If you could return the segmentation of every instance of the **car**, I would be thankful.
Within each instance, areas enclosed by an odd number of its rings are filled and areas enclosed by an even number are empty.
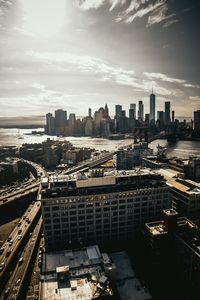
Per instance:
[[[21,240],[22,236],[23,235],[18,235],[18,240]]]
[[[19,265],[21,265],[23,261],[23,256],[21,256],[19,260]]]
[[[2,262],[0,265],[0,272],[4,269],[5,265],[5,262]]]
[[[24,215],[23,218],[24,221],[26,219],[26,215]]]
[[[10,292],[10,288],[8,287],[5,291],[4,296],[8,296],[9,292]]]
[[[10,246],[13,244],[13,240],[11,239],[9,243],[9,247]]]
[[[12,237],[8,237],[7,242],[8,240],[8,242],[12,240]]]
[[[4,252],[5,248],[5,246],[2,246],[0,249],[0,255]]]
[[[21,222],[18,222],[18,227],[21,226]]]
[[[11,251],[9,249],[6,253],[6,257],[8,257],[11,253]]]
[[[23,229],[19,229],[18,232],[18,234],[21,234],[22,230]]]

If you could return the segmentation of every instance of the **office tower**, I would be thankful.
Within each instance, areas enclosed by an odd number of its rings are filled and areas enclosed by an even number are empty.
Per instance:
[[[166,101],[165,104],[165,125],[168,126],[169,125],[171,120],[170,119],[170,101]]]
[[[122,106],[120,105],[115,105],[115,131],[117,134],[120,130],[121,126],[120,126],[122,115]]]
[[[68,134],[70,135],[74,135],[76,132],[76,127],[75,129],[76,125],[76,117],[74,113],[70,113],[68,123]]]
[[[174,124],[175,118],[175,111],[173,109],[172,114],[172,121]]]
[[[143,122],[144,118],[144,110],[143,101],[139,101],[138,116],[138,120],[141,122]]]
[[[120,105],[115,105],[115,117],[116,119],[122,116],[122,106]]]
[[[129,130],[132,131],[134,129],[135,125],[135,110],[130,108],[129,111]]]
[[[149,126],[150,122],[150,115],[151,114],[147,113],[145,115],[145,123],[147,127]]]
[[[55,133],[55,119],[51,113],[47,113],[49,114],[46,114],[46,128],[45,126],[46,130],[46,134],[49,135],[54,135]]]
[[[135,103],[131,103],[130,105],[130,109],[133,110],[134,110],[134,119],[136,119],[136,104]]]
[[[194,111],[194,129],[195,131],[200,130],[200,110],[196,110],[198,111]]]
[[[67,112],[61,109],[59,109],[55,111],[55,126],[56,134],[59,135],[64,135],[65,131],[66,124],[67,118]]]
[[[154,95],[152,90],[152,94],[150,96],[150,123],[153,121],[155,124],[155,93]]]
[[[90,107],[88,110],[88,115],[91,119],[92,113],[92,111]]]
[[[94,124],[93,119],[91,117],[87,117],[86,119],[84,131],[85,136],[93,136]]]
[[[105,106],[105,110],[104,117],[107,118],[109,117],[109,111],[107,103]]]
[[[157,123],[159,130],[163,130],[164,128],[164,122],[165,124],[164,117],[164,111],[157,111]]]
[[[134,171],[125,172],[121,175],[114,172],[110,175],[104,176],[101,171],[92,170],[88,173],[78,175],[76,179],[58,175],[41,183],[41,197],[44,234],[46,244],[49,248],[61,245],[66,245],[67,242],[75,243],[80,241],[87,242],[103,242],[107,241],[128,239],[141,229],[145,222],[155,219],[162,216],[162,209],[169,208],[169,188],[166,184],[162,176],[149,172],[145,169],[138,173]]]
[[[74,126],[76,122],[76,117],[74,113],[70,113],[68,123],[69,125]]]

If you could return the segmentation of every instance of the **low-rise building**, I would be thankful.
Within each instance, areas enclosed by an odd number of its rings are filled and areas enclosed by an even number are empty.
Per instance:
[[[41,276],[41,300],[64,300],[81,299],[85,300],[100,299],[110,299],[113,295],[111,284],[115,277],[116,268],[114,264],[107,253],[100,253],[98,246],[96,245],[82,249],[74,250],[68,250],[60,252],[45,253],[43,254]]]
[[[146,142],[140,142],[136,144],[135,144],[131,147],[124,148],[117,151],[116,165],[118,170],[127,170],[132,169],[136,166],[137,166],[141,165],[142,161],[142,158],[153,154],[153,150],[149,148],[148,147],[148,143]]]

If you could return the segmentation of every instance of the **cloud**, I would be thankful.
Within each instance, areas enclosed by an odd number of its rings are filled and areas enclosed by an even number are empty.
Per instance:
[[[186,83],[186,80],[174,78],[173,77],[169,77],[166,75],[162,73],[153,73],[143,72],[144,75],[150,79],[158,79],[166,82],[175,83],[179,83],[181,84]]]
[[[83,10],[96,9],[103,5],[105,2],[105,0],[75,0],[74,3],[75,6],[80,9]]]
[[[187,83],[183,85],[184,87],[193,88],[198,88],[199,90],[200,86],[200,85],[196,85]]]
[[[102,82],[113,83],[116,85],[126,86],[138,91],[149,92],[152,87],[152,80],[146,80],[140,79],[137,75],[134,70],[131,70],[109,64],[105,61],[94,57],[64,52],[57,52],[59,53],[51,52],[38,53],[34,52],[29,52],[29,55],[44,62],[45,61],[50,64],[55,66],[59,70],[66,72],[70,72],[70,74],[74,73],[76,68],[84,73],[89,73],[92,78],[97,81]],[[161,86],[154,82],[154,87],[157,93],[164,96],[171,95],[172,91],[169,90]],[[34,88],[40,88],[40,85],[34,84]],[[74,68],[70,69],[70,66]]]
[[[165,82],[173,83],[177,83],[181,85],[182,87],[193,88],[200,88],[200,85],[196,85],[188,83],[187,81],[182,79],[170,77],[162,73],[153,73],[143,72],[143,76],[144,74],[147,78],[152,79],[156,79],[161,80]]]
[[[168,20],[168,21],[164,23],[162,27],[165,28],[167,28],[174,24],[179,22],[179,20],[177,19],[171,19],[173,20]]]
[[[193,101],[200,101],[200,96],[190,96],[189,99]]]
[[[167,15],[168,7],[168,1],[166,0],[111,0],[107,1],[103,0],[75,0],[74,3],[76,7],[82,10],[96,9],[104,5],[110,5],[109,11],[112,11],[118,9],[118,13],[115,19],[118,23],[122,21],[128,24],[132,23],[136,18],[142,18],[145,16],[149,15],[146,26],[149,27],[155,24],[169,20],[162,25],[165,29],[173,24],[178,22],[178,19],[171,19],[175,17],[175,14]]]

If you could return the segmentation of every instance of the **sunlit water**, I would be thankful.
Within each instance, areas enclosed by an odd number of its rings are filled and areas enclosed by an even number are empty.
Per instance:
[[[40,143],[46,140],[49,137],[46,135],[28,135],[28,133],[31,133],[32,129],[20,129],[20,132],[17,128],[7,129],[0,128],[0,145],[13,145],[20,146],[25,143]],[[162,146],[167,147],[167,155],[171,157],[174,156],[182,158],[187,158],[190,156],[200,156],[200,141],[179,141],[174,144],[170,144],[165,140],[156,140],[151,143],[150,142],[150,146],[155,152],[158,144]],[[128,145],[132,143],[131,139],[120,140],[118,141],[109,140],[101,138],[79,137],[66,137],[61,139],[66,140],[71,142],[74,146],[79,147],[87,147],[94,148],[98,150],[110,150],[110,151],[118,149],[120,147]],[[56,137],[51,137],[51,139],[58,140],[61,138]],[[37,130],[43,130],[38,128]],[[24,138],[18,138],[22,136]]]

